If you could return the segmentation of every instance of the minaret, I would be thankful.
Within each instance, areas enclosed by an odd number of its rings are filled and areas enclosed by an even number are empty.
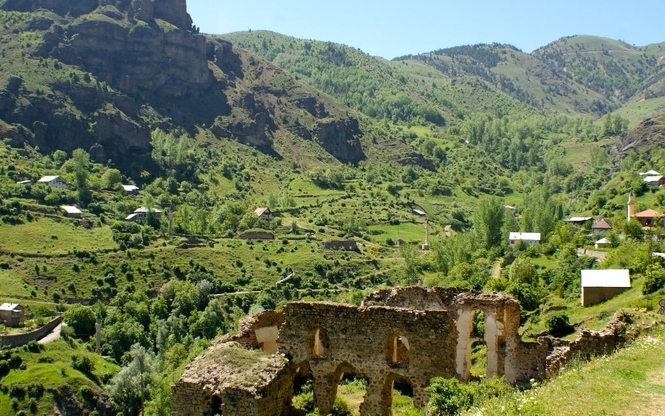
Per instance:
[[[635,213],[635,200],[631,192],[629,195],[627,206],[627,220],[628,222],[634,217]]]
[[[430,249],[429,240],[429,224],[428,219],[426,219],[425,230],[425,240],[423,245],[421,245],[421,249],[424,250],[428,250]]]

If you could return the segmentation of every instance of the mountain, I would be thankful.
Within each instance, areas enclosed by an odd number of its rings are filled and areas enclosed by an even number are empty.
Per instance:
[[[423,54],[403,56],[390,61],[371,57],[353,48],[330,43],[296,39],[270,32],[252,31],[227,34],[222,37],[267,59],[370,116],[408,122],[421,118],[441,125],[458,123],[470,114],[481,112],[497,115],[560,114],[596,118],[639,98],[655,99],[665,95],[662,85],[663,44],[658,44],[639,48],[602,38],[583,36],[561,39],[527,55],[511,45],[485,44],[454,47]],[[384,109],[383,102],[389,107],[406,107],[407,111]]]
[[[71,10],[61,2],[48,0],[36,1],[6,0],[0,6],[2,46],[0,68],[0,133],[18,146],[25,142],[50,153],[57,149],[68,151],[81,148],[89,151],[94,160],[104,162],[110,159],[123,168],[130,169],[138,164],[151,171],[151,132],[157,128],[193,137],[203,132],[217,140],[234,139],[280,157],[284,151],[292,153],[287,141],[313,142],[313,160],[322,152],[342,162],[357,162],[367,157],[361,141],[362,123],[344,105],[297,80],[276,66],[233,48],[230,43],[200,33],[187,14],[185,0],[158,2],[135,0],[109,4],[103,1],[83,1]]]

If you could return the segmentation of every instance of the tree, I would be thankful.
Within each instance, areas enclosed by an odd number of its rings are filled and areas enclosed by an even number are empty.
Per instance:
[[[473,216],[474,231],[476,236],[476,241],[481,248],[488,249],[501,246],[503,241],[502,228],[504,221],[504,208],[501,199],[494,197],[486,197],[480,199]]]
[[[107,390],[116,408],[126,416],[138,415],[142,411],[144,401],[148,398],[145,394],[152,383],[155,372],[154,365],[154,358],[153,354],[148,352],[139,344],[133,344],[128,355],[131,360],[126,367],[123,367],[120,372],[115,375],[111,381]]]
[[[72,158],[66,163],[66,170],[71,170],[74,174],[79,201],[82,204],[86,204],[90,201],[91,195],[88,189],[88,174],[90,166],[90,158],[88,153],[84,150],[79,148],[74,150],[72,154]]]
[[[120,185],[122,184],[122,176],[121,172],[117,169],[112,168],[105,171],[101,178],[101,184],[103,189],[112,190],[116,190],[120,189]]]
[[[419,252],[418,248],[414,245],[410,244],[402,244],[399,249],[401,255],[405,262],[405,270],[406,284],[411,285],[416,284],[420,282],[418,278],[418,258]]]
[[[527,258],[523,257],[518,257],[512,264],[510,269],[509,278],[511,282],[520,283],[524,283],[530,285],[536,285],[538,282],[538,275],[537,271],[535,267]]]
[[[86,306],[79,304],[74,304],[67,309],[63,315],[64,322],[73,329],[76,336],[80,338],[87,338],[95,333],[95,325],[96,317],[95,312],[92,307]]]

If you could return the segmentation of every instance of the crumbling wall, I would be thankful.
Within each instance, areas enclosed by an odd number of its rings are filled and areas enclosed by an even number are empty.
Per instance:
[[[519,384],[556,375],[563,366],[574,358],[587,359],[596,355],[609,354],[635,337],[628,331],[630,318],[621,312],[601,331],[583,330],[574,341],[541,336],[534,342],[524,342],[519,335],[520,303],[508,294],[476,292],[458,288],[409,287],[381,290],[370,294],[359,307],[323,302],[292,302],[285,305],[282,312],[268,311],[240,320],[238,335],[221,337],[207,353],[189,366],[173,391],[173,416],[199,415],[217,409],[226,415],[281,415],[290,412],[295,379],[312,373],[315,405],[325,415],[332,410],[338,384],[345,374],[368,380],[367,389],[360,411],[361,415],[391,415],[393,383],[397,380],[411,384],[415,406],[424,407],[429,399],[426,389],[432,377],[456,377],[463,380],[470,379],[470,355],[474,342],[483,342],[487,348],[487,376],[504,376],[508,382]],[[240,363],[251,363],[253,356],[224,349],[227,342],[249,349],[261,349],[269,355],[261,354],[256,367],[238,370]],[[474,314],[484,315],[484,335],[474,333]],[[247,383],[257,372],[262,376],[257,382]]]
[[[594,356],[607,355],[612,353],[634,339],[635,334],[631,334],[628,330],[630,319],[628,315],[619,310],[614,316],[604,329],[598,331],[590,330],[585,328],[581,330],[576,339],[572,341],[549,337],[540,337],[538,341],[548,346],[549,352],[546,357],[546,372],[545,377],[549,378],[558,374],[563,367],[573,359],[588,360]]]
[[[324,415],[331,411],[337,390],[337,386],[345,372],[369,380],[364,401],[360,408],[361,414],[374,415],[391,415],[393,381],[398,379],[407,381],[413,388],[415,406],[422,407],[427,403],[428,395],[425,389],[434,376],[455,377],[456,326],[448,311],[422,311],[378,306],[365,308],[328,303],[292,302],[283,307],[286,321],[280,332],[278,343],[281,352],[285,354],[295,366],[308,365],[314,379],[315,404]]]

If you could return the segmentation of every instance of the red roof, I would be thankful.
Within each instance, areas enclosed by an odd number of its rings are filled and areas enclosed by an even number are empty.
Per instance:
[[[651,209],[648,209],[635,214],[636,219],[637,218],[654,218],[663,216],[664,215],[659,212]]]
[[[610,224],[604,219],[600,218],[602,219],[599,219],[593,224],[592,229],[603,230],[609,230],[612,228]]]

